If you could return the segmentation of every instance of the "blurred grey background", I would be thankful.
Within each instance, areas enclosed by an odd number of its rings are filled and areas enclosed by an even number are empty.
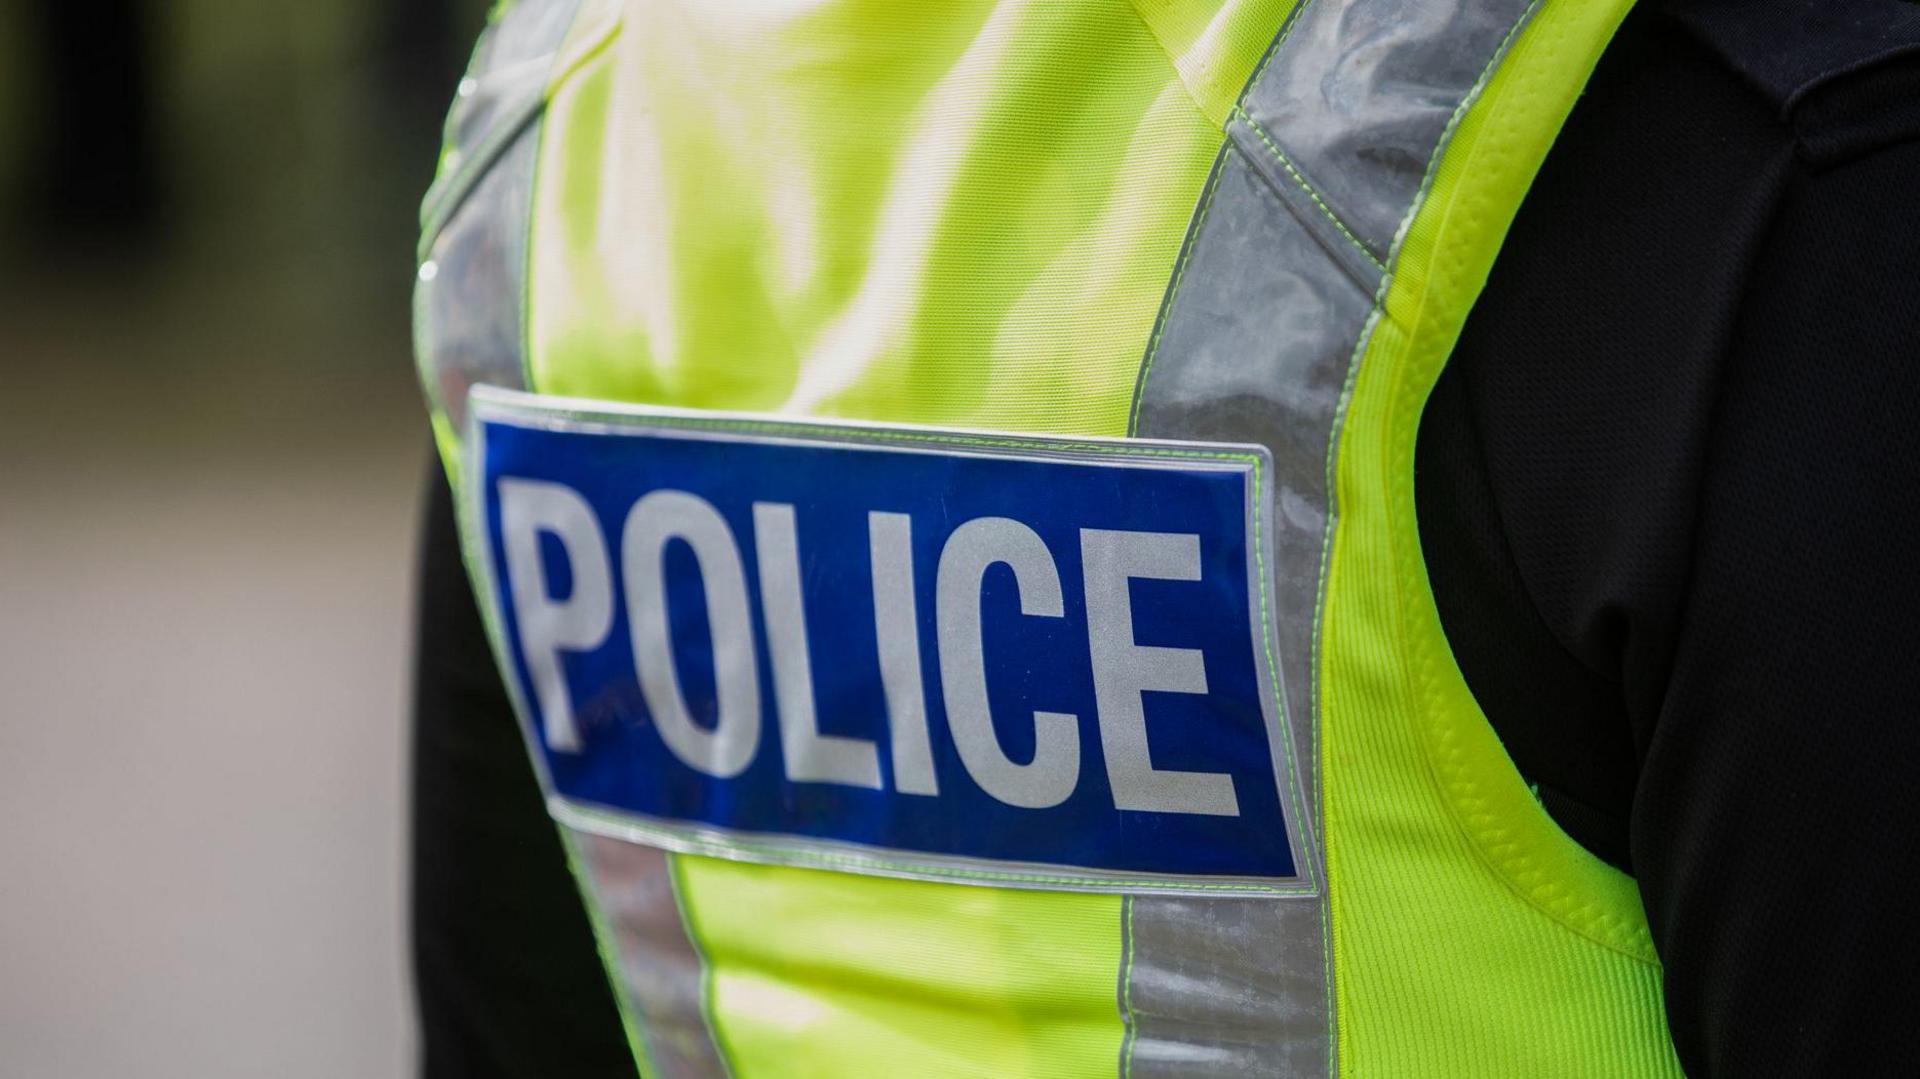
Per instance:
[[[485,13],[485,0],[154,0],[0,0],[0,1077],[405,1076],[412,1064],[404,911],[407,649],[415,515],[428,447],[410,364],[408,314],[416,206],[436,160],[439,121]]]

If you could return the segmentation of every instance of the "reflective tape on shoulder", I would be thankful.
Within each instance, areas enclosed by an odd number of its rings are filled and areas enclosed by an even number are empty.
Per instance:
[[[528,241],[537,154],[548,77],[582,0],[522,0],[505,8],[482,35],[450,111],[439,172],[424,200],[414,307],[415,359],[436,425],[444,439],[455,439],[463,427],[467,390],[474,385],[525,387],[524,299]]]

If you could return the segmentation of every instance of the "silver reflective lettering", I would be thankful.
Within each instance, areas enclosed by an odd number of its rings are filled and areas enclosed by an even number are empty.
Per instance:
[[[805,620],[794,507],[779,503],[753,503],[755,545],[772,667],[784,763],[789,780],[833,783],[876,789],[882,787],[875,744],[864,739],[822,734],[818,729]]]
[[[757,750],[761,724],[760,696],[752,626],[741,556],[727,523],[713,506],[692,494],[671,490],[656,490],[637,501],[623,527],[622,568],[627,590],[633,653],[642,693],[656,727],[669,749],[688,766],[718,778],[730,778],[745,770]],[[687,707],[674,660],[663,562],[666,546],[675,539],[686,542],[694,553],[705,593],[712,636],[717,695],[717,722],[711,732],[695,723]]]
[[[1044,542],[1030,527],[1007,518],[983,517],[966,522],[949,535],[937,569],[936,596],[937,639],[947,718],[957,751],[968,772],[983,790],[1006,804],[1027,808],[1045,808],[1065,802],[1077,784],[1080,759],[1077,718],[1070,714],[1035,711],[1035,757],[1024,766],[1008,758],[993,729],[985,672],[980,612],[981,585],[988,567],[1004,562],[1014,572],[1023,615],[1061,617],[1064,612],[1057,568]]]
[[[579,752],[581,741],[560,656],[561,651],[587,651],[602,643],[613,625],[613,598],[610,565],[603,537],[592,510],[580,495],[565,485],[503,476],[498,485],[502,530],[511,593],[522,651],[544,723],[545,740],[553,751]],[[556,536],[564,550],[572,578],[571,593],[565,600],[553,598],[541,556],[539,538],[542,533]]]
[[[1120,809],[1238,817],[1239,811],[1233,777],[1223,773],[1155,769],[1151,761],[1141,692],[1207,693],[1203,654],[1197,649],[1136,645],[1130,589],[1132,578],[1197,582],[1202,577],[1198,535],[1084,529],[1080,532],[1088,618],[1088,634],[1103,752],[1115,805]]]
[[[932,796],[939,792],[930,748],[921,669],[917,607],[913,577],[910,516],[904,514],[874,511],[868,514],[874,619],[880,671],[888,713],[893,784],[902,793]]]

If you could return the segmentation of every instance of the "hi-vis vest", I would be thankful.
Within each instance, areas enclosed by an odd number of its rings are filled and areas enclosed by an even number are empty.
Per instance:
[[[465,555],[551,811],[566,842],[641,1073],[662,1076],[1644,1075],[1677,1072],[1662,1013],[1661,974],[1633,883],[1562,835],[1530,796],[1454,666],[1425,576],[1410,485],[1420,411],[1529,184],[1627,0],[950,0],[521,0],[498,15],[462,84],[426,217],[417,296],[418,353],[439,443],[462,504]]]

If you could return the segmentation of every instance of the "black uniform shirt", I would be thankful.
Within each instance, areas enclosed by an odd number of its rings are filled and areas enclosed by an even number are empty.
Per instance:
[[[1920,549],[1913,540],[1920,492],[1920,8],[1890,0],[1677,1],[1636,10],[1610,48],[1534,185],[1424,416],[1416,458],[1421,533],[1444,626],[1471,689],[1546,808],[1575,839],[1637,876],[1666,971],[1669,1024],[1688,1072],[1699,1076],[1912,1074],[1920,1064],[1920,956],[1913,897],[1920,880]],[[443,483],[436,480],[422,585],[415,755],[414,944],[428,1076],[631,1076],[620,1023],[463,579]]]
[[[1670,1029],[1693,1075],[1920,1074],[1920,948],[1913,896],[1920,873],[1920,371],[1920,8],[1890,0],[1745,1],[1640,9],[1614,41],[1536,180],[1423,418],[1415,479],[1422,534],[1443,624],[1472,691],[1547,809],[1575,839],[1637,876],[1665,970]]]

